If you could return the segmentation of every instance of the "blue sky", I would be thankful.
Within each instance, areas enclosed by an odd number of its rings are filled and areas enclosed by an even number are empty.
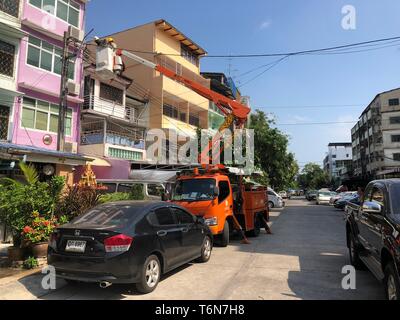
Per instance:
[[[227,54],[287,52],[334,46],[396,36],[400,36],[400,0],[278,0],[253,0],[245,1],[233,0],[203,1],[166,0],[141,1],[113,0],[111,5],[109,0],[92,0],[88,6],[87,19],[87,29],[95,28],[94,34],[101,36],[162,18],[167,20],[208,51],[210,55]],[[285,124],[314,122],[346,122],[355,120],[378,92],[400,87],[400,46],[369,52],[341,55],[296,56],[290,58],[241,88],[242,94],[251,96],[253,107],[275,115],[277,123]],[[290,135],[290,150],[294,152],[301,166],[308,162],[322,162],[330,142],[350,142],[351,123],[313,126],[278,126],[281,130]],[[201,71],[221,71],[227,73],[231,63],[231,73],[242,85],[264,69],[239,78],[243,73],[276,60],[276,58],[226,59],[204,58],[201,63]],[[343,17],[342,8],[346,5],[353,5],[356,10],[357,21],[356,30],[343,30],[341,22]],[[356,107],[300,108],[310,106],[343,105],[359,105]],[[284,109],[278,106],[290,106],[298,108]]]

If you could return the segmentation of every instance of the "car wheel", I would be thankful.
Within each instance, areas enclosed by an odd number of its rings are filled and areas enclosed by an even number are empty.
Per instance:
[[[400,300],[400,287],[399,278],[394,266],[393,263],[389,263],[385,269],[385,279],[384,281],[386,296],[388,300],[393,301]]]
[[[270,201],[268,204],[268,208],[271,209],[273,209],[275,207],[274,203]]]
[[[142,271],[140,282],[135,285],[138,291],[145,294],[150,293],[154,291],[158,285],[161,275],[161,265],[159,260],[157,256],[151,254],[146,260],[143,266]]]
[[[359,255],[359,248],[357,248],[357,246],[355,242],[354,237],[351,233],[350,235],[349,244],[349,253],[351,265],[352,265],[358,270],[362,270],[364,269],[364,265]]]
[[[212,242],[210,237],[208,236],[206,236],[203,242],[203,244],[201,250],[201,254],[200,258],[197,259],[196,262],[201,263],[205,263],[209,261],[211,257],[212,249]]]
[[[230,239],[230,231],[229,222],[227,221],[225,221],[224,229],[222,234],[220,236],[220,243],[221,247],[227,247],[229,245]]]

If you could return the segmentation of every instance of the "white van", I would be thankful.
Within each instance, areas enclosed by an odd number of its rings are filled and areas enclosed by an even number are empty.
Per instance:
[[[156,183],[151,183],[139,181],[127,180],[104,180],[98,179],[97,183],[107,188],[106,193],[130,193],[134,185],[142,185],[145,197],[149,200],[162,201],[162,196],[165,192],[166,188],[166,184]]]
[[[268,189],[268,205],[269,209],[278,208],[284,208],[285,206],[285,202],[284,202],[282,197],[276,193],[273,189],[269,188]]]

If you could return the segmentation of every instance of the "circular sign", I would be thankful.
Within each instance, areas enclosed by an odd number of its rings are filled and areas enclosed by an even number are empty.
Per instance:
[[[52,144],[53,140],[52,136],[50,135],[44,135],[43,138],[43,143],[48,146]]]

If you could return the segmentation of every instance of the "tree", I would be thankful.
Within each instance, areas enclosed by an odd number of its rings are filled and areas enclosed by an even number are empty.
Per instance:
[[[308,163],[304,168],[301,173],[298,177],[298,183],[300,187],[306,190],[317,189],[317,190],[325,187],[329,186],[330,182],[329,176],[318,164],[312,163]]]
[[[299,168],[293,153],[288,152],[289,139],[288,136],[272,126],[274,122],[268,118],[264,112],[257,110],[256,113],[252,114],[249,129],[254,129],[255,139],[255,165],[263,171],[265,176],[257,180],[261,183],[267,183],[274,188],[278,190],[283,190],[286,188],[290,188],[295,182],[295,178],[299,171]]]

